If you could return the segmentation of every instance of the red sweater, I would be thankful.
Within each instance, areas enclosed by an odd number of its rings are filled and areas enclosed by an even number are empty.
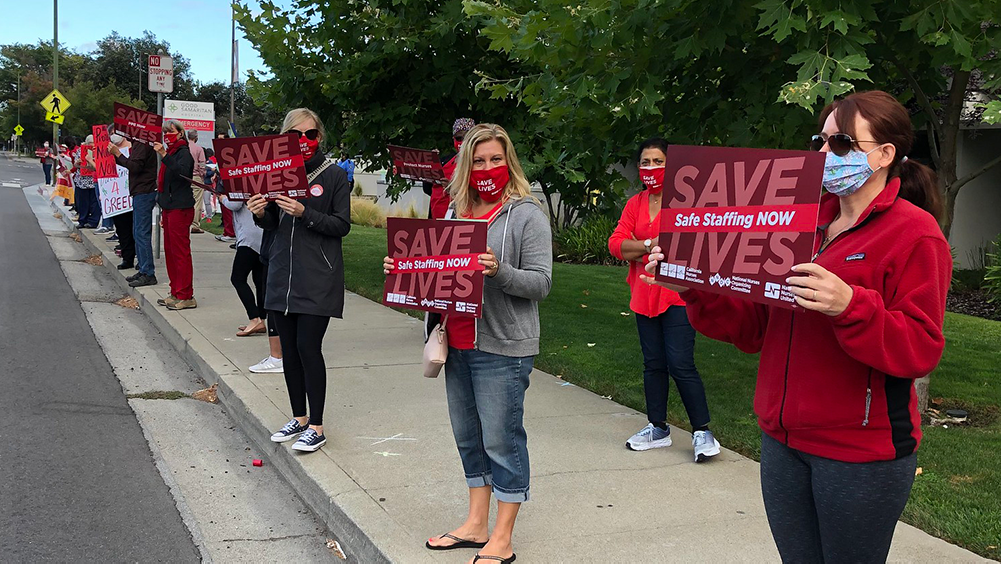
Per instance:
[[[950,248],[933,216],[899,197],[899,179],[893,179],[862,215],[856,225],[834,239],[814,260],[852,286],[853,296],[845,312],[834,318],[818,312],[777,308],[694,290],[682,293],[692,325],[708,337],[731,343],[747,353],[761,352],[754,405],[762,431],[792,448],[818,456],[849,462],[889,460],[907,456],[917,449],[922,437],[913,380],[929,374],[938,364],[944,349],[943,325],[946,295],[951,281],[952,261]],[[837,197],[827,194],[822,200],[815,253],[825,229],[840,209]]]
[[[615,230],[609,239],[608,244],[611,255],[624,261],[621,248],[624,241],[629,240],[643,241],[647,239],[655,239],[659,236],[661,211],[651,220],[649,214],[649,192],[645,189],[628,200]],[[659,286],[647,284],[640,279],[647,261],[647,254],[639,260],[629,261],[629,268],[626,280],[631,290],[630,309],[635,313],[649,317],[655,317],[663,313],[671,306],[686,304],[676,292]]]

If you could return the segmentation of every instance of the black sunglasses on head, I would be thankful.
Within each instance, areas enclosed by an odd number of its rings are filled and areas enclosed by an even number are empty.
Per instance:
[[[853,140],[850,135],[843,133],[837,133],[829,136],[825,134],[821,133],[812,136],[809,144],[809,148],[814,151],[820,151],[826,143],[829,147],[831,152],[838,156],[843,156],[850,152],[854,146],[861,142],[869,142],[878,143],[875,141]]]
[[[305,136],[309,140],[316,140],[319,135],[319,130],[314,128],[309,130],[305,132],[300,132],[299,130],[293,129],[288,130],[287,133],[292,133],[298,136]]]

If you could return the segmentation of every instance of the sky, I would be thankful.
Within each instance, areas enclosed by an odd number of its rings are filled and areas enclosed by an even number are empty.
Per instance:
[[[230,76],[231,7],[228,0],[139,0],[112,2],[96,2],[92,0],[60,0],[59,5],[59,42],[62,47],[85,53],[96,48],[96,42],[114,31],[128,37],[140,37],[146,29],[152,32],[160,39],[169,42],[172,52],[177,51],[190,60],[193,78],[199,82],[228,81]],[[53,1],[49,0],[0,0],[0,43],[37,43],[40,39],[51,40],[53,31],[52,18]],[[246,79],[247,69],[263,71],[267,69],[256,52],[237,27],[241,81]]]

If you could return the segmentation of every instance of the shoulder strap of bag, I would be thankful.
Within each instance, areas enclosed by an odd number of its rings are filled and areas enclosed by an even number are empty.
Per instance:
[[[311,182],[320,174],[325,170],[335,163],[331,160],[327,159],[315,170],[307,175],[307,183]]]

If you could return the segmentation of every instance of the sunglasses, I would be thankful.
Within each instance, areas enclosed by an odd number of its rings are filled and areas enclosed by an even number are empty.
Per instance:
[[[299,130],[293,129],[288,130],[286,133],[291,133],[296,135],[300,137],[305,136],[309,140],[316,140],[319,136],[319,130],[314,128],[309,130],[305,132],[300,132]]]
[[[831,152],[838,156],[843,156],[849,153],[855,145],[861,142],[868,142],[879,143],[875,141],[853,140],[850,135],[843,133],[837,133],[829,136],[822,133],[821,134],[813,135],[809,143],[809,148],[814,151],[820,151],[826,143],[829,147]]]
[[[462,134],[457,135],[453,136],[453,138],[455,141],[462,142],[464,139],[464,135]]]

